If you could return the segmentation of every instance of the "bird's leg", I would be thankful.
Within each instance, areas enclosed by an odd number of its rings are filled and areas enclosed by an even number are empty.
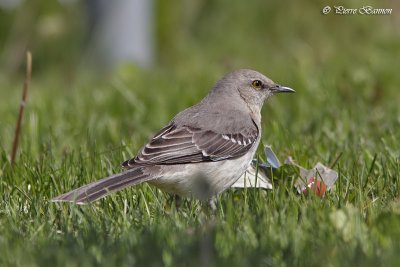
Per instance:
[[[211,197],[207,202],[209,203],[207,203],[209,208],[213,211],[215,212],[217,209],[218,204],[218,200],[216,196]]]
[[[207,221],[214,218],[216,216],[218,209],[218,202],[216,197],[215,196],[210,198],[209,199],[200,201],[200,207],[202,212],[199,215],[200,220],[204,222],[204,220]]]
[[[178,195],[174,194],[170,194],[170,199],[171,207],[174,203],[175,205],[175,209],[178,211],[182,205],[183,201],[183,199]]]

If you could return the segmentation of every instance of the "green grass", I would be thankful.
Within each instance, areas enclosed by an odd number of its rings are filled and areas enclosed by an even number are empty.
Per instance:
[[[242,6],[239,1],[206,4],[200,1],[198,6],[180,18],[185,22],[174,34],[170,34],[177,19],[165,22],[158,30],[162,41],[159,65],[151,70],[140,70],[126,64],[111,74],[93,76],[82,68],[77,68],[74,79],[41,62],[42,71],[34,73],[23,125],[17,164],[11,167],[9,157],[23,80],[22,76],[10,78],[6,71],[0,73],[0,265],[17,266],[191,266],[195,265],[212,266],[397,266],[400,261],[400,112],[399,103],[400,35],[397,25],[399,16],[348,16],[320,15],[321,4],[259,4]],[[208,211],[196,200],[185,200],[178,211],[170,196],[145,184],[128,189],[88,206],[80,206],[48,202],[52,197],[120,170],[120,162],[134,155],[152,134],[167,123],[176,113],[200,100],[218,78],[229,70],[248,67],[261,71],[277,82],[295,88],[297,94],[274,97],[263,109],[263,144],[271,144],[280,159],[290,155],[301,165],[310,168],[318,161],[328,165],[342,154],[335,168],[339,173],[338,183],[324,198],[299,196],[292,185],[297,178],[296,170],[288,166],[276,173],[274,190],[229,190],[218,197],[217,212]],[[390,2],[371,2],[375,7],[388,7]],[[361,6],[363,2],[353,1],[351,7]],[[246,14],[239,19],[232,19],[239,14]]]

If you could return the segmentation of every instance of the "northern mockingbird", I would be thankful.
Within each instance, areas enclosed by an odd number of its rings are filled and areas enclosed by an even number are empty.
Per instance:
[[[218,81],[206,97],[199,103],[177,114],[168,125],[161,129],[140,151],[136,157],[126,161],[122,165],[126,170],[122,172],[89,184],[54,198],[53,201],[66,201],[84,204],[97,200],[111,193],[136,184],[147,182],[165,191],[182,196],[190,196],[203,199],[212,197],[222,192],[231,186],[248,168],[259,144],[261,136],[261,111],[264,101],[276,93],[295,92],[293,89],[279,85],[260,73],[249,69],[241,69],[228,74]],[[207,185],[207,190],[201,190],[203,184]]]

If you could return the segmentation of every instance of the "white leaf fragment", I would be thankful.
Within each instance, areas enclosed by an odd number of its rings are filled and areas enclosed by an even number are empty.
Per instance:
[[[250,164],[249,168],[246,171],[231,187],[236,188],[255,188],[272,189],[272,185],[271,182],[267,176],[260,170],[257,172],[256,168],[254,164]]]

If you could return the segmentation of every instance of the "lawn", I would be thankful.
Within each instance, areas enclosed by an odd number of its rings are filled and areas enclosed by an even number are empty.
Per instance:
[[[173,14],[184,14],[174,19],[163,17],[157,30],[160,42],[158,63],[148,70],[125,64],[106,74],[93,72],[77,62],[73,71],[66,71],[62,58],[55,64],[37,45],[33,51],[33,76],[24,118],[16,164],[10,165],[10,153],[24,77],[23,70],[11,74],[3,63],[0,78],[0,265],[9,266],[319,266],[398,266],[400,262],[400,49],[399,6],[390,1],[371,1],[372,6],[395,8],[392,15],[360,16],[321,15],[323,5],[318,2],[306,4],[288,2],[284,5],[259,2],[255,5],[244,5],[239,1],[219,1],[213,4],[200,0],[192,9],[178,8]],[[286,165],[275,173],[273,190],[229,190],[218,197],[217,210],[211,211],[197,200],[185,199],[178,210],[172,197],[146,184],[127,189],[87,206],[49,202],[52,197],[121,170],[120,163],[134,155],[147,140],[179,111],[199,101],[222,75],[232,70],[245,67],[260,71],[278,83],[294,88],[298,93],[273,97],[264,105],[262,144],[271,144],[280,159],[292,156],[300,165],[310,168],[319,161],[329,166],[341,154],[334,169],[339,172],[339,178],[334,188],[323,197],[299,195],[293,186],[298,176],[295,168]],[[352,1],[348,6],[361,7],[364,1]],[[159,13],[172,11],[159,3]],[[260,145],[258,156],[264,158]]]

